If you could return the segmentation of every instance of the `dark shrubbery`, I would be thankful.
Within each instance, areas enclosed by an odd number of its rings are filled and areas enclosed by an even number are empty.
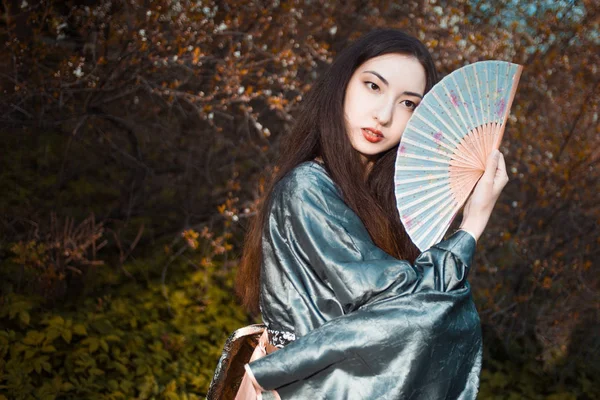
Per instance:
[[[232,295],[232,274],[222,272],[222,266],[194,269],[177,261],[171,264],[171,272],[164,286],[157,275],[146,282],[140,270],[151,266],[128,265],[139,279],[140,284],[127,279],[123,281],[115,275],[103,273],[105,295],[97,298],[88,297],[81,302],[47,308],[42,298],[15,294],[0,297],[0,323],[3,328],[0,332],[0,399],[151,399],[199,399],[204,397],[226,337],[234,330],[248,323],[246,314],[240,309]]]

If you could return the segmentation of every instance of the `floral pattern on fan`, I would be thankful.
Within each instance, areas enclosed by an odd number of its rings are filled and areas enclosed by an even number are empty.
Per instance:
[[[427,93],[409,121],[398,148],[395,175],[395,190],[397,205],[401,220],[412,241],[423,251],[440,241],[484,171],[488,155],[499,147],[523,66],[502,61],[484,61],[462,67],[444,78]]]

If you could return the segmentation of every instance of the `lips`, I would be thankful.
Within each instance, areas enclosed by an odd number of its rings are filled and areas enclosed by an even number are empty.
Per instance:
[[[362,128],[361,131],[366,140],[372,143],[376,143],[379,142],[385,138],[381,132],[381,131],[375,129],[369,128]]]

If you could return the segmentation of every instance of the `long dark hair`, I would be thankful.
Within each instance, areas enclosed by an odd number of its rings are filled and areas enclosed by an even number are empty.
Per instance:
[[[414,56],[424,67],[426,74],[426,93],[437,82],[437,75],[434,63],[426,47],[417,39],[401,31],[388,29],[378,29],[364,35],[340,53],[328,69],[313,86],[303,102],[303,107],[290,134],[282,144],[277,171],[270,183],[255,219],[250,223],[236,280],[236,290],[246,308],[252,312],[258,312],[260,284],[260,270],[262,259],[262,235],[268,213],[272,189],[282,178],[298,165],[319,156],[323,159],[326,170],[339,189],[345,202],[361,219],[375,244],[390,255],[413,262],[419,252],[407,235],[400,221],[395,202],[393,179],[397,146],[379,155],[365,179],[366,171],[359,154],[352,146],[347,135],[344,111],[345,90],[352,76],[359,66],[368,60],[385,54],[396,53]]]

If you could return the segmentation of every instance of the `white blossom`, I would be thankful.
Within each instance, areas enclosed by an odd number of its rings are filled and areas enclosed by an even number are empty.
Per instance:
[[[84,74],[81,69],[81,66],[78,66],[73,72],[73,73],[77,78],[81,78]]]

